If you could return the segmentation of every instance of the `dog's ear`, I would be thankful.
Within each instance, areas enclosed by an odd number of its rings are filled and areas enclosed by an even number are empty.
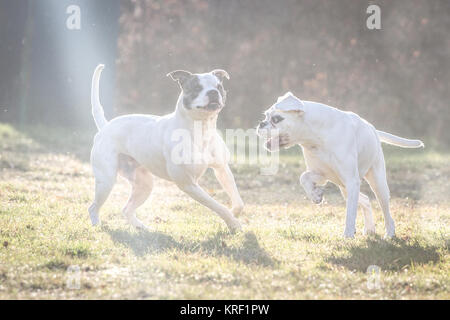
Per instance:
[[[225,77],[228,81],[230,78],[229,74],[225,70],[221,69],[216,69],[210,72],[218,78],[220,82],[224,82],[223,81]]]
[[[290,92],[287,92],[286,94],[278,98],[276,105],[275,103],[275,108],[281,111],[288,112],[296,112],[300,114],[302,114],[305,112],[305,108],[304,103]]]
[[[291,93],[293,92],[288,91],[290,92],[286,92],[283,96],[278,97],[277,102],[278,103],[283,100],[287,98],[288,97],[292,96],[296,97]]]
[[[182,70],[176,70],[171,72],[170,72],[166,75],[169,76],[173,79],[171,80],[173,80],[178,82],[181,87],[183,87],[183,85],[192,75],[192,73],[188,71]]]

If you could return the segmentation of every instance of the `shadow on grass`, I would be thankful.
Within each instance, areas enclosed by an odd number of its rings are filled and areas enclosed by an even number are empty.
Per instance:
[[[21,133],[31,139],[38,144],[39,148],[38,152],[61,154],[70,154],[74,156],[79,160],[83,162],[89,162],[90,151],[93,143],[93,139],[96,133],[97,132],[89,129],[84,130],[80,129],[70,129],[59,127],[45,128],[39,125],[20,128]]]
[[[348,253],[338,257],[334,255],[325,260],[334,264],[342,266],[350,270],[365,272],[370,265],[375,265],[379,267],[383,270],[388,270],[397,271],[406,267],[410,267],[430,263],[434,263],[440,261],[439,247],[435,246],[423,245],[416,241],[411,243],[407,241],[397,238],[387,241],[378,236],[375,238],[370,238],[363,244],[356,245],[347,249]]]
[[[81,130],[69,129],[61,127],[46,127],[42,125],[32,125],[24,127],[12,124],[0,123],[0,148],[3,152],[0,158],[0,169],[10,169],[22,171],[30,171],[30,161],[40,154],[70,155],[83,162],[88,162],[93,138],[96,131],[88,130]]]
[[[151,253],[163,252],[172,249],[180,250],[186,253],[202,252],[214,256],[225,256],[246,264],[254,264],[269,267],[277,264],[260,245],[254,233],[250,232],[245,233],[242,245],[238,247],[234,247],[228,246],[224,240],[231,235],[226,232],[218,232],[208,239],[201,241],[177,241],[171,236],[160,232],[146,231],[141,231],[136,233],[118,229],[114,230],[104,227],[104,229],[115,243],[119,243],[127,246],[132,249],[135,255],[142,256]]]

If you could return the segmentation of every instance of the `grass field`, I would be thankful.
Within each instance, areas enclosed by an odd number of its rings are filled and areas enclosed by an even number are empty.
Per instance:
[[[423,150],[385,148],[391,194],[391,210],[397,226],[397,238],[386,241],[381,238],[384,233],[382,215],[373,195],[369,192],[374,210],[378,236],[366,237],[362,235],[363,217],[358,213],[356,239],[346,240],[342,237],[345,218],[345,205],[335,186],[327,186],[325,203],[319,206],[309,203],[297,179],[305,167],[299,149],[283,153],[279,173],[274,176],[260,176],[258,167],[249,165],[233,166],[236,180],[246,207],[240,219],[245,227],[243,232],[232,235],[217,216],[185,195],[172,184],[157,179],[152,196],[138,211],[137,216],[150,227],[150,231],[140,232],[125,224],[120,211],[128,196],[128,183],[121,178],[101,212],[102,228],[92,228],[86,211],[93,195],[93,178],[88,161],[93,132],[83,133],[60,129],[45,130],[33,126],[22,130],[0,123],[0,299],[61,299],[65,298],[178,299],[449,299],[450,271],[449,239],[450,225],[450,154]],[[228,199],[209,171],[201,183],[217,199],[228,204]],[[68,285],[68,281],[79,276],[80,289]],[[370,265],[379,266],[380,273],[365,272]]]

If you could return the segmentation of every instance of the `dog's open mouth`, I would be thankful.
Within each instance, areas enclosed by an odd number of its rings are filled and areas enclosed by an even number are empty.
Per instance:
[[[222,106],[217,102],[211,102],[207,105],[206,105],[205,109],[207,110],[214,111],[220,109]]]
[[[270,151],[278,150],[279,148],[283,148],[289,145],[289,140],[287,136],[283,135],[283,136],[278,135],[273,137],[268,137],[266,141],[266,148]]]

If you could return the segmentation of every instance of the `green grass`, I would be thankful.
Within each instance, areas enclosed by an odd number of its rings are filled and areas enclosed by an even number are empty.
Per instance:
[[[126,298],[133,299],[368,299],[449,299],[450,264],[449,251],[450,193],[450,154],[421,150],[403,150],[385,147],[389,182],[392,196],[391,207],[397,226],[397,239],[386,241],[380,237],[384,232],[381,212],[367,186],[362,187],[371,197],[379,236],[368,237],[362,236],[363,218],[358,214],[356,239],[343,240],[345,205],[334,185],[327,186],[325,203],[317,207],[308,201],[297,180],[304,167],[301,154],[297,148],[283,153],[278,174],[274,176],[261,176],[257,166],[243,165],[232,167],[246,207],[240,219],[244,226],[244,232],[232,235],[217,216],[185,195],[169,182],[157,179],[152,197],[138,211],[138,217],[151,227],[149,232],[139,232],[125,224],[120,212],[128,196],[128,184],[120,178],[101,214],[103,227],[92,228],[86,211],[93,194],[93,179],[88,159],[93,133],[31,127],[22,130],[0,123],[0,299]],[[209,171],[201,183],[217,200],[229,204],[226,196]],[[66,288],[67,281],[74,273],[67,269],[77,265],[80,271],[80,289]],[[381,273],[373,275],[365,273],[370,264],[378,266]],[[367,283],[377,276],[379,287],[371,288]]]

